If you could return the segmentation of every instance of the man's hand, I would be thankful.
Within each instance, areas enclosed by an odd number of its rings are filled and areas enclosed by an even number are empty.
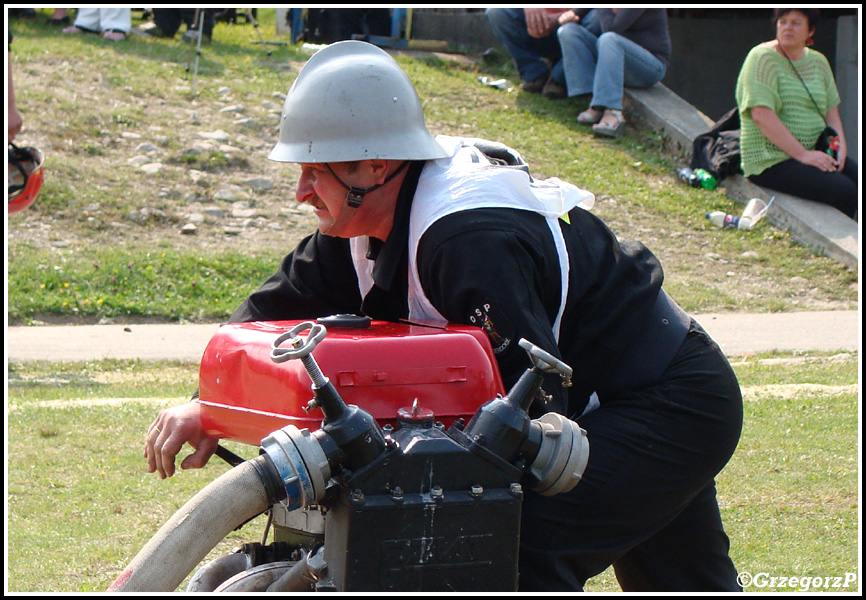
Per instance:
[[[185,404],[161,411],[147,432],[144,453],[147,463],[148,472],[152,473],[158,471],[160,478],[171,477],[175,471],[175,458],[186,442],[195,448],[195,452],[186,457],[181,464],[181,469],[202,468],[216,451],[218,440],[205,434],[201,424],[200,406],[196,401]]]
[[[557,21],[558,25],[563,25],[569,23],[579,23],[580,19],[573,10],[567,10],[562,13],[557,17]]]
[[[531,8],[524,8],[525,19],[529,35],[536,38],[541,38],[547,36],[559,25],[558,18],[559,13],[554,12],[550,12],[545,8],[540,8],[535,7]]]

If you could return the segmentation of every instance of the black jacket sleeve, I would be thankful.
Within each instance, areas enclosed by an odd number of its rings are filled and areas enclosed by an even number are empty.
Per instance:
[[[284,258],[278,271],[273,275],[256,291],[246,298],[229,319],[230,323],[240,322],[304,319],[340,313],[357,313],[360,309],[361,300],[357,277],[352,260],[348,240],[325,236],[318,231],[302,241],[295,250]]]

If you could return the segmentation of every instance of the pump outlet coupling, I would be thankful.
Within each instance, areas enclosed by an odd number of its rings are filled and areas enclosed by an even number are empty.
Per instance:
[[[272,433],[261,441],[261,445],[264,452],[271,460],[277,469],[287,494],[285,503],[290,511],[315,504],[324,496],[326,485],[331,476],[331,468],[326,454],[318,440],[308,429],[299,429],[292,424]]]
[[[531,422],[531,427],[540,428],[541,434],[540,448],[528,471],[539,481],[532,489],[542,495],[549,496],[567,492],[574,488],[581,479],[587,464],[589,455],[589,445],[586,433],[578,424],[557,413],[547,413]]]

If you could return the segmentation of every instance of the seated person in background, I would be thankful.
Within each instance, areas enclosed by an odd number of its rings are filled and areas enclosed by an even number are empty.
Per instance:
[[[626,122],[621,112],[624,87],[649,88],[665,76],[671,53],[671,47],[666,9],[620,8],[580,8],[565,12],[557,18],[561,26],[557,33],[563,56],[563,64],[568,95],[574,96],[592,93],[589,108],[578,116],[578,122],[592,126],[597,135],[616,137],[622,134]]]
[[[561,59],[562,55],[556,33],[559,24],[557,18],[565,9],[534,7],[530,8],[486,8],[486,15],[493,32],[506,47],[514,60],[523,83],[520,88],[530,93],[540,93],[551,99],[563,98],[566,94],[565,81]]]
[[[775,15],[776,39],[756,46],[747,55],[737,81],[736,96],[741,122],[741,161],[744,174],[749,180],[763,187],[830,205],[856,220],[858,216],[858,202],[857,163],[850,158],[838,108],[841,101],[830,66],[824,55],[809,47],[816,28],[818,9],[777,9]],[[827,125],[835,129],[840,138],[836,158],[815,149],[817,138]]]

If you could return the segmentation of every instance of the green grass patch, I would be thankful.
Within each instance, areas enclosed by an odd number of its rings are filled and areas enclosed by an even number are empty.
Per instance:
[[[147,317],[159,320],[200,321],[225,319],[239,303],[275,270],[275,259],[237,253],[218,253],[179,252],[169,248],[157,249],[101,247],[88,254],[56,248],[39,250],[20,246],[10,250],[8,290],[16,290],[9,297],[8,312],[10,319],[24,319],[35,315],[61,317]]]
[[[857,355],[847,358],[830,358],[809,362],[774,360],[737,366],[737,372],[744,384],[745,414],[743,436],[734,458],[718,479],[720,502],[739,570],[755,576],[761,572],[778,577],[839,577],[858,572],[859,541],[859,386]],[[803,586],[761,585],[762,579],[745,591],[796,591]],[[857,581],[852,590],[825,589],[821,591],[856,591],[859,585]]]

